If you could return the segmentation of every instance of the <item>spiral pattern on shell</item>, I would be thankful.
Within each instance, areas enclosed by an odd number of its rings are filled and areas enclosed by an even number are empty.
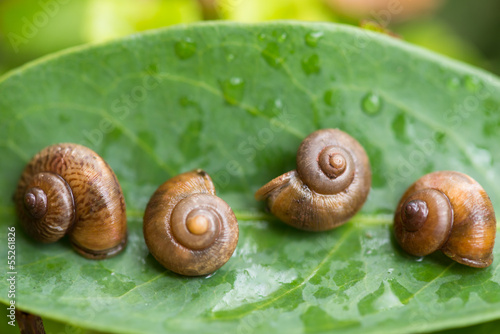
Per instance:
[[[469,266],[481,268],[489,266],[494,258],[492,254],[496,232],[496,220],[492,204],[486,192],[474,179],[462,173],[450,171],[440,171],[425,175],[408,188],[402,197],[397,207],[394,219],[394,231],[398,244],[407,252],[416,256],[425,256],[439,249],[449,257],[458,262]]]
[[[236,218],[228,204],[215,195],[215,189],[211,179],[207,173],[201,170],[196,170],[178,175],[172,178],[160,186],[152,196],[146,208],[143,223],[144,238],[151,253],[164,267],[176,273],[188,276],[196,276],[209,274],[218,269],[227,262],[235,250],[238,239],[238,226]]]
[[[354,138],[339,129],[322,129],[314,132],[304,139],[297,152],[297,169],[284,174],[272,180],[257,191],[255,195],[257,200],[266,200],[271,212],[281,220],[290,225],[304,230],[317,231],[329,230],[346,222],[360,209],[366,200],[371,186],[371,171],[368,157],[364,149]]]
[[[20,178],[14,198],[18,215],[22,226],[26,233],[36,240],[47,243],[54,242],[68,234],[74,249],[86,258],[101,259],[115,255],[125,248],[127,237],[125,204],[121,188],[110,166],[91,149],[77,144],[65,143],[50,146],[37,153],[26,166]]]

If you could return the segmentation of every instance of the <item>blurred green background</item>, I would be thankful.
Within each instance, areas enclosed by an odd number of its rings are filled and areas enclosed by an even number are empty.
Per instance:
[[[389,30],[405,40],[496,73],[500,75],[500,0],[486,0],[474,2],[465,0],[258,0],[27,0],[0,0],[0,74],[46,54],[77,45],[104,41],[146,30],[182,23],[187,23],[209,19],[218,19],[251,22],[284,19],[337,22],[363,26],[367,28],[382,31]]]

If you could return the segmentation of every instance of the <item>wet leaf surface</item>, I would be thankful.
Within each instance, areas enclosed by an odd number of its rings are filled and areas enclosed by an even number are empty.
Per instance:
[[[342,329],[345,333],[395,333],[429,331],[475,324],[500,317],[499,252],[496,246],[494,263],[483,271],[456,264],[440,253],[418,259],[402,252],[391,235],[392,212],[406,187],[426,172],[451,169],[467,173],[483,185],[498,211],[500,207],[500,152],[497,147],[500,118],[500,81],[494,76],[382,35],[338,25],[282,22],[256,25],[224,23],[183,26],[142,34],[106,44],[69,50],[23,67],[0,79],[0,171],[0,212],[2,252],[7,253],[7,226],[16,226],[16,306],[51,319],[94,330],[125,333],[181,332],[198,333],[324,332]],[[71,250],[68,240],[45,246],[29,240],[19,227],[11,198],[24,164],[41,148],[59,142],[76,142],[90,147],[100,154],[115,171],[126,196],[130,240],[126,252],[105,261],[86,260]],[[255,202],[253,192],[272,178],[295,168],[295,153],[302,139],[319,128],[340,128],[357,138],[368,151],[373,171],[373,187],[364,209],[347,224],[326,233],[308,233],[294,230],[267,214],[263,204]],[[157,186],[176,173],[203,167],[213,178],[219,195],[234,208],[240,224],[240,242],[231,260],[210,277],[185,278],[164,270],[148,252],[142,236],[142,214],[147,202]],[[1,301],[8,304],[6,270],[0,274]]]

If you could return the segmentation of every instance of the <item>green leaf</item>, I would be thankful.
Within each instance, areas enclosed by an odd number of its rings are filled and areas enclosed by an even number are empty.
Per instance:
[[[43,317],[94,330],[125,333],[185,332],[189,333],[318,332],[341,330],[346,333],[397,333],[436,330],[475,324],[500,317],[499,250],[495,248],[496,259],[489,268],[480,270],[458,265],[440,253],[417,259],[402,252],[391,235],[392,212],[406,187],[427,171],[451,169],[469,174],[484,186],[498,211],[500,207],[500,151],[496,148],[500,126],[500,81],[491,75],[380,34],[332,24],[279,22],[255,25],[217,23],[183,26],[137,35],[106,44],[74,49],[28,65],[0,79],[0,171],[1,252],[7,254],[7,226],[16,226],[16,306]],[[43,246],[28,239],[19,227],[11,199],[24,164],[41,148],[59,142],[77,142],[93,148],[113,167],[126,195],[130,242],[122,255],[103,261],[86,260],[75,253],[67,241]],[[254,191],[272,178],[295,168],[295,153],[302,139],[318,128],[340,128],[358,138],[370,156],[373,173],[373,187],[363,210],[346,225],[325,233],[308,233],[295,230],[265,213],[264,205],[253,200]],[[240,223],[240,239],[236,251],[228,263],[210,277],[184,278],[163,269],[148,252],[142,236],[142,214],[152,192],[170,176],[196,168],[203,168],[213,177],[219,195],[233,207]],[[6,270],[0,274],[0,301],[8,304]]]

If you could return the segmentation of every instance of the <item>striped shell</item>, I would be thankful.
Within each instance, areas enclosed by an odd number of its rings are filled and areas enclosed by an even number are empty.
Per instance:
[[[93,259],[103,259],[119,253],[126,246],[127,234],[125,204],[121,188],[115,175],[108,164],[91,149],[77,144],[64,143],[50,146],[37,153],[27,165],[21,176],[14,198],[22,227],[33,239],[46,243],[55,242],[67,234],[75,250],[85,257]]]

